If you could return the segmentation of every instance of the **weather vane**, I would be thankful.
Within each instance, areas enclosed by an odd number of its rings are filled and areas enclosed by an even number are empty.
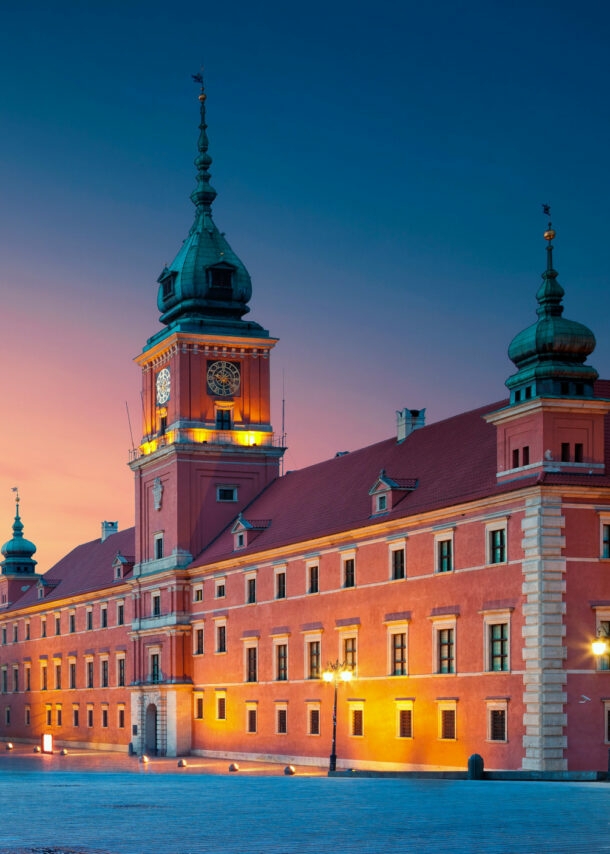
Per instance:
[[[200,73],[194,74],[191,75],[193,80],[198,83],[203,87],[203,66]]]
[[[551,215],[551,209],[549,204],[544,204],[543,202],[542,206],[543,210],[543,214],[550,217]]]
[[[19,487],[15,486],[10,489],[15,493],[16,493],[16,502],[19,503],[19,497],[18,488]]]

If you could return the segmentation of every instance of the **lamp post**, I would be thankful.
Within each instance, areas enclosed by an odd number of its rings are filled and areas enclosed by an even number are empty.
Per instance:
[[[603,656],[610,652],[610,630],[607,623],[599,626],[597,636],[591,645],[592,651],[598,660]],[[606,780],[610,782],[610,748],[608,751],[608,766]]]
[[[352,678],[352,671],[346,663],[337,660],[333,663],[329,662],[326,669],[322,674],[323,680],[328,683],[333,683],[334,687],[333,715],[332,732],[332,745],[329,763],[329,772],[334,772],[336,768],[337,757],[336,752],[336,732],[337,710],[337,689],[340,682],[349,683]]]

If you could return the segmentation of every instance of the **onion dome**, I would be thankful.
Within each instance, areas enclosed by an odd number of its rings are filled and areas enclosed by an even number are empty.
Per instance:
[[[12,574],[34,574],[36,563],[32,556],[36,551],[36,545],[23,537],[23,525],[19,513],[19,495],[15,487],[16,497],[16,514],[12,528],[14,536],[2,546],[1,552],[5,559],[0,563],[3,575]]]
[[[201,84],[198,154],[194,162],[197,168],[197,185],[190,197],[196,209],[195,219],[187,238],[172,263],[164,268],[158,280],[159,286],[157,303],[161,314],[160,321],[174,331],[251,334],[258,336],[269,334],[259,325],[241,319],[250,310],[248,305],[252,292],[250,276],[244,265],[231,248],[224,235],[219,231],[212,218],[212,204],[217,194],[210,182],[210,167],[212,160],[209,154],[205,109],[206,95],[204,91],[202,74],[192,76]]]
[[[544,236],[547,241],[547,268],[542,275],[543,282],[536,295],[538,303],[538,321],[516,335],[509,347],[508,354],[518,370],[505,382],[511,393],[511,404],[536,397],[593,397],[593,382],[598,378],[598,372],[584,362],[595,348],[596,342],[593,332],[583,324],[564,318],[562,301],[565,291],[557,280],[557,273],[553,267],[553,240],[555,233],[550,222]]]

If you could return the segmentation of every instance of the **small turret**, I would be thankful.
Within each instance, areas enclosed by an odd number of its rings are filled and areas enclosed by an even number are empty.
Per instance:
[[[17,487],[12,488],[16,495],[16,513],[12,529],[13,537],[3,545],[1,551],[4,559],[0,564],[3,575],[34,575],[36,563],[32,556],[36,551],[36,545],[23,537],[23,524],[20,517],[19,508],[20,499]]]

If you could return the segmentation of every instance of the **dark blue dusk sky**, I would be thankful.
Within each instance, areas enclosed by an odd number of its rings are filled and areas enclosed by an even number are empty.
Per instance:
[[[5,491],[3,518],[7,540],[12,519],[11,486],[20,485],[26,534],[38,544],[41,570],[78,541],[96,538],[102,518],[133,522],[132,476],[125,464],[130,441],[125,405],[128,401],[135,441],[140,441],[139,372],[131,361],[158,326],[156,278],[180,247],[192,222],[199,92],[190,75],[205,67],[215,221],[253,277],[252,317],[281,339],[273,354],[275,430],[280,432],[282,385],[285,389],[288,470],[385,438],[395,431],[395,409],[426,407],[428,422],[502,398],[512,366],[505,353],[512,336],[535,320],[535,296],[546,261],[541,203],[551,203],[556,234],[555,266],[566,292],[565,316],[591,325],[599,344],[589,361],[610,377],[610,274],[606,253],[609,185],[610,4],[603,2],[308,2],[59,2],[25,1],[0,8],[0,237],[5,385],[0,492]]]

